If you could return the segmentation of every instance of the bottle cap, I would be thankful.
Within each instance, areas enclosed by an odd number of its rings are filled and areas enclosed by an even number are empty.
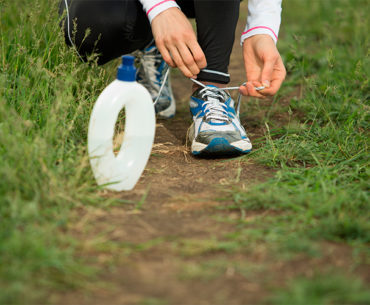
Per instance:
[[[136,81],[136,69],[134,65],[134,63],[135,57],[127,55],[123,56],[122,57],[122,63],[118,68],[117,75],[117,79],[121,81],[133,82]]]

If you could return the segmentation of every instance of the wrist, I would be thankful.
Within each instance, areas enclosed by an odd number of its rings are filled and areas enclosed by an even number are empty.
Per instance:
[[[255,42],[263,40],[267,41],[265,40],[267,39],[269,41],[275,42],[274,41],[270,35],[266,34],[256,34],[254,35],[249,37],[244,40],[244,41],[251,42]]]
[[[174,0],[164,0],[152,5],[153,6],[149,7],[146,13],[148,18],[150,22],[151,23],[157,16],[166,11],[175,8],[180,9],[180,8]]]
[[[278,37],[276,33],[272,28],[264,26],[256,26],[242,33],[241,40],[241,45],[243,45],[244,41],[252,37],[259,36],[267,36],[271,38],[275,44],[277,43],[278,39]]]

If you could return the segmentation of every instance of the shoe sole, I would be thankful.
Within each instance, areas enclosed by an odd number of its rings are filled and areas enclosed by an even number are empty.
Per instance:
[[[225,138],[216,138],[212,139],[208,145],[198,142],[194,140],[192,144],[192,154],[196,156],[216,156],[245,154],[249,153],[252,149],[252,145],[242,140],[237,142],[236,142],[230,144]]]

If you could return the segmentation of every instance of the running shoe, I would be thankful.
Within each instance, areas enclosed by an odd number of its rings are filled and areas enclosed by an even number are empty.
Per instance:
[[[245,130],[241,124],[238,116],[235,110],[235,103],[228,93],[212,85],[208,85],[203,88],[202,87],[196,90],[191,97],[190,102],[190,110],[193,117],[193,122],[189,131],[189,139],[191,143],[191,150],[193,155],[210,156],[242,154],[250,152],[252,148],[252,144],[248,138]]]
[[[150,93],[154,103],[160,94],[160,97],[154,107],[158,117],[168,119],[174,117],[176,110],[176,105],[171,86],[170,77],[170,74],[165,81],[165,85],[163,82],[167,71],[169,67],[163,59],[154,43],[145,49],[139,52],[137,58],[139,62],[139,66],[136,80],[146,88]],[[163,84],[164,85],[160,93],[160,90]]]

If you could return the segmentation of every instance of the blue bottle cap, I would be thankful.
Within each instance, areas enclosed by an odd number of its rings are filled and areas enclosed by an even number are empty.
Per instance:
[[[134,63],[135,57],[127,55],[123,56],[122,57],[122,63],[118,68],[117,75],[117,79],[121,81],[132,82],[136,81],[136,69],[134,65]]]

